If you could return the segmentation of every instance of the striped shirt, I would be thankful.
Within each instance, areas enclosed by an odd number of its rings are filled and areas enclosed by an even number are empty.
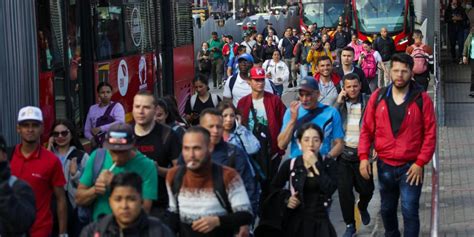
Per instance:
[[[345,135],[344,139],[346,146],[353,148],[357,148],[359,143],[360,127],[360,121],[362,116],[362,112],[361,103],[356,103],[346,102],[347,110],[347,118],[345,122]]]

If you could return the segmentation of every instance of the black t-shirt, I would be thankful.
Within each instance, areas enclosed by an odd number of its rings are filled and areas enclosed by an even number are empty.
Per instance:
[[[192,110],[191,107],[191,96],[188,100],[185,106],[185,108],[184,113],[190,115],[188,114],[195,113],[200,114],[204,109],[209,108],[214,108],[218,105],[214,105],[212,99],[212,95],[210,94],[208,99],[206,102],[202,102],[197,96],[196,101]],[[196,120],[191,121],[187,121],[192,125],[197,125],[199,124],[199,120],[197,118]],[[222,100],[221,99],[218,95],[218,103]]]
[[[405,100],[402,104],[398,105],[395,102],[392,95],[390,94],[386,99],[388,106],[388,110],[390,118],[391,126],[394,136],[397,136],[398,133],[404,118],[408,102],[408,100]]]
[[[172,167],[172,161],[177,159],[180,155],[181,143],[178,138],[174,131],[170,127],[157,123],[156,123],[154,128],[148,135],[144,136],[140,136],[136,135],[136,140],[135,145],[139,151],[151,159],[157,162],[159,166],[167,168]],[[165,181],[165,177],[158,177],[158,199],[154,205],[161,207],[168,207],[168,195],[166,189]]]

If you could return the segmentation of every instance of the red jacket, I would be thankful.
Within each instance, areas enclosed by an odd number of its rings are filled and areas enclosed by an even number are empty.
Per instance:
[[[224,56],[228,56],[230,53],[230,46],[227,42],[223,47],[222,52]],[[237,55],[237,51],[239,44],[237,42],[233,42],[233,47],[234,55]]]
[[[286,151],[279,149],[278,145],[277,138],[280,132],[283,122],[283,118],[286,110],[285,106],[279,97],[268,92],[264,92],[264,102],[266,114],[268,122],[268,126],[271,138],[272,154],[278,153],[282,156]],[[242,114],[242,123],[244,126],[248,126],[248,122],[250,109],[252,105],[252,93],[239,100],[237,108]]]
[[[374,108],[380,89],[376,90],[370,98],[365,111],[359,140],[358,153],[361,160],[368,160],[369,152],[372,143],[375,142],[374,146],[379,158],[389,165],[395,166],[399,166],[411,161],[415,161],[416,165],[423,166],[428,163],[431,159],[435,150],[436,140],[436,122],[433,103],[428,94],[410,85],[410,90],[416,90],[409,94],[406,112],[398,133],[396,137],[393,135],[387,103],[385,99],[388,95],[384,95],[382,100],[378,103],[377,108]],[[422,98],[422,113],[416,100],[420,95]]]
[[[333,72],[331,72],[330,77],[331,75],[331,79],[334,85],[335,86],[337,87],[340,83],[342,79],[341,78],[337,73]],[[320,75],[321,77],[320,73],[317,73],[314,77],[316,81],[320,82]]]

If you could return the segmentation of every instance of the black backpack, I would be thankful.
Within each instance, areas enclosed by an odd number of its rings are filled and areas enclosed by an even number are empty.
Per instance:
[[[96,119],[96,127],[99,127],[108,124],[112,123],[116,120],[115,119],[111,114],[112,109],[114,108],[117,103],[118,102],[113,102],[113,103],[109,105],[103,115]],[[101,132],[101,133],[95,135],[94,137],[97,147],[102,147],[105,137],[105,132]]]
[[[212,164],[212,176],[214,192],[221,206],[229,213],[233,213],[231,204],[230,204],[226,190],[223,178],[223,166],[213,163]],[[179,215],[179,204],[178,200],[179,192],[181,188],[184,176],[186,172],[186,166],[179,166],[177,171],[173,179],[173,184],[172,182],[171,189],[172,193],[175,198],[177,207],[177,211]]]
[[[262,124],[258,121],[255,110],[252,103],[250,110],[252,114],[252,118],[254,122],[254,126],[252,132],[255,137],[256,137],[260,144],[260,149],[257,153],[253,155],[251,159],[253,159],[256,163],[253,168],[258,167],[257,171],[262,171],[257,173],[257,179],[260,181],[264,181],[270,178],[272,170],[271,162],[270,161],[272,153],[271,152],[271,139],[270,132],[268,126]]]

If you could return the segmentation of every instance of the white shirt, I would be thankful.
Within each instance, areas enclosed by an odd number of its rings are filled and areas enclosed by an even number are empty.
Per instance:
[[[252,99],[253,106],[256,112],[257,121],[261,124],[268,126],[268,121],[264,103],[264,99],[263,97],[260,99]],[[250,132],[251,131],[253,131],[255,123],[254,121],[252,112],[249,112],[249,118],[248,123]]]
[[[237,106],[239,100],[243,97],[249,95],[252,91],[250,86],[247,82],[247,81],[241,78],[240,73],[237,76],[235,83],[231,92],[230,88],[230,84],[231,78],[232,76],[227,79],[225,83],[223,94],[223,97],[229,98],[233,98],[232,99],[234,106]],[[269,80],[265,78],[265,86],[264,90],[268,92],[273,94],[273,88],[272,88]]]
[[[244,45],[246,48],[246,52],[247,54],[251,54],[252,53],[252,49],[256,42],[254,41],[255,42],[250,41],[248,42],[244,41],[239,45]]]
[[[289,70],[287,64],[280,60],[278,63],[273,62],[275,61],[271,59],[268,60],[266,60],[261,67],[265,70],[265,74],[271,73],[272,79],[271,77],[272,82],[276,85],[280,85],[284,84],[284,82],[288,81],[289,77]]]
[[[381,62],[383,63],[382,57],[381,56],[379,52],[378,51],[374,51],[373,55],[377,63]]]

